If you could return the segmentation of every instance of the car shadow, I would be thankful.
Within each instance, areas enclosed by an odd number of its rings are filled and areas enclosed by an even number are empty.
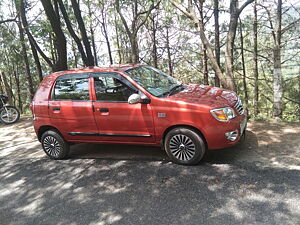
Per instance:
[[[153,161],[163,161],[168,162],[170,161],[167,155],[164,150],[159,147],[149,146],[125,145],[117,144],[76,144],[71,146],[71,150],[69,156],[70,159],[77,159],[81,158],[90,159],[99,159],[122,160],[130,160]],[[229,163],[235,161],[258,161],[257,157],[259,157],[256,152],[256,150],[258,147],[258,143],[256,135],[250,131],[246,131],[246,135],[244,139],[239,143],[235,146],[229,148],[216,150],[208,150],[203,161],[205,163],[212,163],[216,164]]]

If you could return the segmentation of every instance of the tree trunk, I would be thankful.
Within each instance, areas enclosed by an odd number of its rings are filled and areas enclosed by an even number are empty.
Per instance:
[[[157,27],[155,19],[155,15],[151,16],[153,17],[150,16],[150,17],[152,24],[152,41],[153,45],[152,48],[152,52],[153,66],[156,68],[158,68],[158,64],[157,49],[157,42],[156,37]]]
[[[20,14],[23,26],[24,29],[30,42],[31,47],[35,61],[38,71],[40,81],[42,79],[43,79],[42,75],[42,71],[39,58],[37,52],[39,52],[42,57],[51,68],[53,68],[53,64],[52,62],[45,54],[41,49],[30,32],[27,20],[25,10],[24,0],[20,0],[19,2],[15,2],[20,4],[18,7],[17,4],[16,4],[18,11]]]
[[[2,81],[1,74],[0,75],[0,94],[4,93],[4,86],[5,86]]]
[[[49,42],[50,48],[51,58],[54,65],[57,61],[57,57],[56,53],[54,49],[55,48],[54,45],[53,41],[54,43],[52,36],[51,31],[49,34]],[[53,66],[52,67],[53,69]]]
[[[219,66],[220,68],[220,37],[219,20],[219,0],[214,0],[214,16],[215,34],[215,55],[217,63]],[[216,73],[215,76],[215,85],[216,87],[220,87],[220,81]]]
[[[248,105],[248,95],[246,79],[246,70],[245,66],[244,51],[244,42],[242,26],[241,19],[240,22],[240,33],[241,49],[242,66],[243,76],[243,87],[245,100],[245,104]]]
[[[203,64],[203,69],[204,83],[205,85],[209,85],[208,74],[208,64],[207,60],[208,61],[207,57],[206,50],[205,46],[203,46],[203,56],[202,60]]]
[[[115,24],[116,39],[117,45],[118,50],[117,50],[119,59],[119,63],[120,65],[123,61],[121,50],[120,39],[119,34],[117,20],[115,16],[114,20]]]
[[[90,4],[90,1],[87,1],[88,11],[89,16],[90,18],[90,22],[89,27],[90,25],[91,40],[93,52],[94,58],[94,62],[97,67],[98,65],[98,60],[96,48],[95,39],[94,28],[93,24],[92,15]]]
[[[78,66],[78,58],[76,49],[74,41],[72,39],[71,44],[71,46],[74,58],[74,68],[77,68]]]
[[[13,94],[10,86],[9,85],[8,80],[7,82],[7,78],[4,72],[2,72],[1,75],[1,79],[4,85],[6,93],[8,97],[8,102],[11,106],[13,103]]]
[[[69,32],[71,36],[75,42],[76,44],[82,59],[84,65],[88,65],[89,63],[89,59],[88,59],[83,47],[83,46],[80,39],[76,33],[75,32],[73,28],[73,26],[69,18],[68,14],[62,1],[63,0],[58,0],[59,6],[61,11],[66,25]]]
[[[213,50],[205,34],[203,22],[199,20],[192,7],[192,1],[190,0],[189,3],[190,7],[187,9],[174,0],[170,1],[187,16],[193,21],[200,36],[203,45],[205,45],[207,51],[207,55],[211,61],[211,65],[221,82],[222,86],[228,89],[235,91],[236,87],[233,80],[229,73],[226,77],[221,70],[214,55]]]
[[[230,7],[230,18],[229,29],[227,35],[226,43],[225,56],[225,71],[227,75],[228,78],[234,86],[234,90],[236,90],[235,81],[234,83],[233,66],[233,53],[234,43],[236,32],[238,21],[239,14],[238,13],[238,0],[231,0]]]
[[[109,59],[111,66],[113,63],[113,59],[112,55],[111,46],[108,35],[106,23],[103,18],[103,21],[101,23],[102,29],[106,42],[109,58]],[[104,17],[104,13],[103,11],[102,13],[102,18],[103,16]],[[118,38],[118,33],[117,35],[117,40]],[[118,44],[117,42],[118,46],[119,46],[119,42]],[[118,42],[118,40],[116,41]]]
[[[17,23],[21,23],[20,21],[22,21],[23,26],[22,30],[24,27],[23,34],[25,29],[25,31],[28,37],[30,43],[31,49],[36,66],[38,73],[39,80],[42,81],[43,77],[42,74],[42,70],[39,58],[35,44],[36,44],[30,32],[29,33],[28,23],[26,18],[25,11],[24,0],[20,0],[19,4],[18,5],[16,1],[16,6],[17,12],[19,12],[18,18],[19,18],[19,22]],[[24,36],[24,34],[22,35]]]
[[[273,51],[274,57],[274,73],[273,86],[274,94],[273,99],[274,97],[273,116],[275,118],[282,118],[283,108],[282,98],[283,94],[282,82],[282,78],[281,57],[281,30],[282,10],[282,0],[278,0],[277,7],[276,21],[275,30],[275,43]]]
[[[166,31],[166,44],[168,59],[169,75],[172,76],[173,76],[173,68],[171,55],[169,41],[169,29],[167,26]]]
[[[131,46],[131,62],[134,63],[139,63],[139,53],[138,38],[137,34],[142,25],[144,25],[150,15],[151,11],[159,5],[159,1],[155,6],[152,0],[150,7],[146,10],[138,12],[138,0],[130,1],[134,3],[132,3],[133,21],[131,21],[131,30],[129,27],[127,23],[127,21],[123,15],[120,8],[120,0],[116,0],[118,1],[115,1],[117,11],[125,28],[126,33],[129,39]]]
[[[253,69],[254,77],[254,116],[257,116],[259,112],[258,109],[259,96],[258,81],[258,54],[257,39],[258,41],[257,32],[258,32],[257,27],[257,4],[255,0],[254,7],[254,12],[253,31],[253,52],[254,70]]]
[[[135,64],[139,63],[139,50],[138,43],[137,34],[134,34],[134,33],[130,36],[131,50],[131,62]]]
[[[32,49],[33,57],[35,62],[36,68],[38,73],[39,81],[42,81],[43,79],[42,69],[38,54],[36,49],[33,43],[30,40],[31,51]]]
[[[193,1],[191,0],[188,1],[188,9],[176,1],[175,0],[171,0],[171,3],[175,6],[188,17],[193,21],[196,26],[198,32],[200,36],[202,42],[206,47],[208,56],[211,62],[212,67],[220,80],[220,81],[224,87],[231,90],[236,91],[236,86],[233,77],[233,47],[237,25],[239,15],[246,6],[255,0],[248,0],[238,9],[238,0],[231,0],[230,7],[230,18],[229,29],[227,35],[225,57],[225,61],[226,75],[223,74],[214,55],[212,47],[206,36],[203,21],[199,19],[195,12],[193,8]],[[201,0],[199,4],[203,4],[203,0]]]
[[[109,56],[110,64],[113,64],[113,60],[111,48],[110,42],[108,36],[106,29],[105,30],[105,36],[107,47],[108,52]]]
[[[55,72],[56,71],[67,70],[67,56],[66,39],[64,34],[61,28],[60,20],[59,19],[56,15],[54,10],[51,4],[51,1],[45,0],[41,0],[44,9],[47,17],[51,25],[51,27],[55,35],[54,43],[58,58],[57,59],[57,60],[53,66],[53,71]]]
[[[298,83],[298,94],[300,100],[300,67],[299,68]],[[298,103],[298,116],[300,122],[300,101]]]
[[[14,76],[16,83],[17,90],[18,102],[18,107],[21,112],[22,114],[23,112],[23,107],[21,95],[20,86],[20,82],[19,75],[17,67],[14,71]]]
[[[86,66],[93,66],[95,65],[94,60],[94,58],[92,54],[91,47],[90,43],[88,39],[87,34],[85,27],[84,22],[82,18],[80,9],[77,0],[71,0],[72,5],[74,12],[79,28],[85,48],[86,53],[88,60]]]
[[[91,35],[91,40],[92,46],[94,57],[94,62],[95,66],[98,66],[97,49],[96,51],[95,37],[94,32],[92,25],[91,25],[90,29]]]
[[[21,45],[22,51],[22,55],[24,60],[24,64],[26,76],[27,82],[27,86],[29,93],[30,100],[32,100],[34,96],[34,90],[32,78],[30,69],[28,57],[25,43],[24,32],[22,25],[20,21],[21,21],[20,14],[19,16],[19,21],[17,22],[19,31]]]

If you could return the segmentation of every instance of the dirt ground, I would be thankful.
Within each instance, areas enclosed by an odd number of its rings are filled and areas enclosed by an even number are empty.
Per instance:
[[[209,163],[228,163],[235,161],[260,162],[262,166],[266,165],[278,167],[295,169],[300,170],[300,123],[268,122],[257,121],[248,123],[245,140],[236,146],[231,148],[226,149],[209,151],[205,161]],[[37,139],[33,129],[31,117],[23,117],[16,124],[10,125],[0,124],[0,158],[18,158],[22,159],[27,158],[42,158],[46,157]],[[116,145],[78,144],[71,147],[70,158],[85,158],[122,159],[137,160],[141,159],[145,160],[164,161],[168,159],[164,151],[157,147],[136,146]]]

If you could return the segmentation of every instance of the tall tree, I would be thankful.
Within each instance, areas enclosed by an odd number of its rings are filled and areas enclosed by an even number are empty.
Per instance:
[[[53,65],[52,69],[55,71],[66,70],[67,68],[67,54],[66,39],[63,31],[62,30],[60,20],[53,8],[51,1],[47,0],[41,0],[44,9],[47,17],[51,25],[51,27],[55,35],[54,38],[54,45],[57,52],[57,60]]]
[[[278,0],[277,4],[277,8],[275,26],[273,34],[274,40],[274,46],[273,51],[274,59],[274,76],[273,81],[274,97],[274,101],[273,114],[274,118],[282,118],[283,105],[282,101],[283,91],[282,86],[282,82],[281,51],[281,40],[282,30],[281,26],[282,22],[282,0]]]
[[[225,68],[226,72],[225,76],[222,72],[214,54],[211,44],[207,38],[205,32],[203,21],[201,21],[201,17],[198,17],[194,10],[193,4],[193,0],[188,0],[188,5],[187,7],[180,3],[175,0],[171,0],[171,3],[193,21],[199,33],[202,42],[206,47],[208,56],[211,62],[212,67],[220,80],[220,81],[224,87],[232,90],[236,90],[236,85],[234,81],[233,74],[233,48],[236,31],[237,25],[237,21],[240,14],[247,5],[255,0],[247,0],[239,9],[238,4],[238,0],[231,0],[230,5],[230,19],[229,28],[227,34],[226,42],[225,59]],[[204,0],[199,0],[202,2]]]
[[[6,76],[5,72],[1,72],[0,75],[2,83],[3,81],[4,86],[8,99],[9,104],[13,104],[13,94],[11,86],[10,86]]]
[[[254,75],[254,116],[257,116],[259,112],[258,107],[259,98],[258,81],[258,48],[257,43],[258,45],[258,39],[257,34],[258,30],[257,25],[258,25],[257,16],[257,4],[256,0],[255,0],[253,10],[254,10],[253,29],[253,57],[254,67],[253,71]]]
[[[69,32],[71,36],[75,42],[76,44],[82,59],[84,65],[88,65],[92,64],[89,59],[82,44],[80,39],[76,33],[73,28],[73,26],[69,18],[69,16],[63,3],[62,0],[58,0],[59,7],[61,11],[66,25]]]
[[[116,0],[116,9],[120,17],[123,24],[131,46],[131,62],[134,63],[138,63],[139,61],[139,55],[138,36],[138,32],[140,29],[145,23],[153,9],[154,9],[158,6],[160,2],[154,4],[154,0],[151,0],[151,4],[146,10],[146,7],[140,10],[138,8],[138,0],[133,0],[132,3],[132,12],[133,16],[132,17],[131,26],[128,25],[127,21],[124,16],[120,6],[120,0]]]
[[[92,47],[94,58],[94,63],[97,67],[98,65],[98,60],[96,46],[95,36],[93,20],[93,16],[94,12],[93,14],[91,7],[91,3],[90,0],[87,0],[86,2],[88,9],[89,22],[90,36]]]
[[[168,61],[169,75],[172,76],[173,76],[173,66],[171,52],[170,41],[169,28],[167,25],[166,30],[166,47],[167,49]]]
[[[18,19],[17,25],[19,30],[19,34],[22,51],[23,61],[24,59],[24,65],[26,76],[27,82],[27,86],[29,93],[30,100],[31,99],[33,99],[34,95],[34,90],[32,77],[30,68],[27,50],[24,34],[24,30],[21,21],[21,17],[19,13],[21,9],[23,1],[22,0],[20,5],[19,2],[15,1],[16,11],[17,9],[18,15]]]
[[[157,16],[155,13],[154,15],[150,15],[151,27],[150,31],[151,29],[152,43],[152,56],[153,66],[156,68],[158,68],[158,64],[157,47],[157,31],[158,27]]]
[[[19,73],[18,71],[18,67],[13,69],[15,70],[13,71],[16,84],[17,93],[18,99],[18,107],[22,113],[23,111],[23,106],[21,94],[20,81]]]
[[[214,48],[216,60],[219,67],[220,67],[220,36],[219,19],[219,0],[214,0],[214,25],[215,35],[214,40],[215,44]],[[215,86],[218,87],[220,86],[220,82],[218,77],[216,73],[215,76]]]
[[[77,0],[71,0],[72,6],[76,20],[77,20],[78,25],[85,48],[88,61],[87,60],[86,66],[94,66],[94,58],[92,52],[91,47],[87,34],[85,26],[83,19],[81,15],[81,11],[78,3]]]
[[[243,77],[242,81],[243,79],[243,83],[244,99],[247,106],[248,104],[248,92],[247,88],[246,73],[245,59],[244,54],[244,42],[243,29],[243,25],[240,19],[240,34],[241,50],[241,55],[242,67]]]
[[[108,16],[106,12],[107,10],[106,2],[105,1],[101,1],[101,2],[99,5],[100,9],[100,13],[101,13],[100,17],[97,17],[98,20],[101,26],[101,30],[103,35],[104,36],[107,48],[109,59],[110,64],[114,64],[113,59],[112,53],[110,40],[108,32],[108,25],[107,16]],[[117,43],[119,49],[119,37],[117,28],[116,26],[116,29]]]
[[[207,54],[206,45],[202,43],[202,68],[204,84],[207,85],[209,85],[208,74],[208,61]],[[205,27],[204,20],[205,19],[203,13],[203,5],[204,1],[199,1],[199,12],[201,20],[199,21],[201,22],[203,27]]]

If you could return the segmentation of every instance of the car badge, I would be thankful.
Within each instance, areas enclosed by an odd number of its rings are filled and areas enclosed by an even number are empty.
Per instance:
[[[166,113],[158,113],[158,118],[165,118],[166,117]]]

